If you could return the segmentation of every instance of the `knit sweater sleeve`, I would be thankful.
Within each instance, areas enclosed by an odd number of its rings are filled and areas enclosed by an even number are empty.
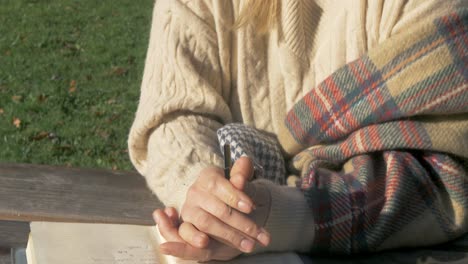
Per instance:
[[[193,183],[201,169],[208,166],[218,166],[222,164],[215,131],[223,124],[231,120],[231,114],[225,99],[230,92],[225,80],[227,70],[222,67],[219,56],[220,55],[215,23],[212,14],[212,5],[207,1],[193,1],[186,3],[178,0],[170,1],[157,1],[154,10],[149,46],[141,89],[141,95],[135,119],[130,132],[128,142],[130,157],[137,170],[145,177],[150,188],[166,206],[180,207],[184,201],[187,188]]]

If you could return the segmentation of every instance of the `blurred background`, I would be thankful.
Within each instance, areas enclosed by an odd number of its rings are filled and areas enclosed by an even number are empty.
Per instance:
[[[150,28],[153,0],[0,0],[0,162],[28,163],[122,170],[132,170],[126,147],[127,135],[136,110]]]

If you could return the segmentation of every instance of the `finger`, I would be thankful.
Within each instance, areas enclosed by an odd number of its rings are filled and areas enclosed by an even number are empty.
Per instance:
[[[171,242],[167,242],[160,245],[160,252],[166,255],[171,255],[183,259],[190,260],[207,261],[211,259],[211,250],[205,249],[196,248],[186,243]]]
[[[205,248],[207,247],[209,243],[209,239],[207,235],[205,233],[201,232],[194,227],[191,223],[185,222],[180,225],[179,230],[179,234],[181,237],[183,239],[191,245],[197,248]]]
[[[225,244],[238,249],[243,252],[248,253],[252,252],[253,248],[255,244],[255,241],[241,232],[224,223],[214,216],[204,210],[200,208],[193,208],[184,214],[184,219],[188,222],[192,223],[198,230],[208,235]]]
[[[216,169],[214,174],[208,175],[210,177],[203,177],[200,186],[207,192],[212,194],[219,199],[233,208],[245,213],[248,214],[253,210],[254,206],[253,202],[249,196],[232,185],[229,180],[224,178],[222,170]],[[200,191],[196,188],[190,188],[188,192],[196,192],[192,194],[188,193],[188,197],[196,197]]]
[[[163,210],[159,209],[158,209],[154,211],[153,216],[155,220],[157,223],[159,231],[164,238],[168,241],[179,242],[184,242],[184,240],[179,236],[177,227],[173,225],[172,221],[170,219]]]
[[[231,175],[230,180],[231,182],[237,189],[242,190],[244,189],[246,182],[247,182],[253,177],[254,173],[254,168],[252,159],[246,156],[242,156],[244,157],[239,158],[234,164],[231,170],[230,177]]]
[[[262,245],[267,246],[270,242],[270,235],[267,231],[260,227],[251,219],[244,214],[238,211],[231,208],[223,202],[208,194],[204,193],[200,193],[199,199],[204,202],[200,203],[200,207],[207,212],[216,217],[224,223],[241,232],[247,236],[261,243]]]
[[[179,215],[176,209],[172,207],[166,207],[164,210],[164,211],[171,221],[174,226],[178,226],[180,224],[179,221]]]

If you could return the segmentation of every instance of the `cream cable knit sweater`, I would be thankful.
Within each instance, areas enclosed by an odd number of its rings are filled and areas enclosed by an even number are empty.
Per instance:
[[[308,91],[341,66],[357,58],[394,34],[406,29],[419,19],[434,16],[458,1],[438,0],[352,0],[282,0],[279,27],[266,36],[259,36],[250,26],[235,32],[228,30],[239,13],[240,3],[235,0],[158,0],[154,9],[153,21],[138,110],[128,140],[131,159],[138,171],[146,177],[148,185],[167,206],[180,207],[185,199],[186,190],[193,183],[201,169],[208,166],[223,166],[215,130],[230,122],[240,122],[275,134],[287,111]],[[312,226],[313,221],[304,199],[300,192],[292,188],[275,186],[264,181],[256,182],[257,187],[269,190],[271,194],[271,208],[265,227],[272,233],[273,243],[267,250],[286,250],[307,251],[313,238]]]

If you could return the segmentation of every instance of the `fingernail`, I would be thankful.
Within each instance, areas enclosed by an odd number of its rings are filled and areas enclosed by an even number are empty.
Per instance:
[[[247,252],[248,252],[252,251],[254,246],[254,242],[248,239],[243,239],[240,244],[242,249]]]
[[[250,211],[252,207],[252,206],[247,203],[246,202],[241,200],[241,201],[238,202],[238,208],[243,211]]]
[[[265,246],[267,246],[270,242],[270,235],[266,232],[263,230],[258,234],[257,239],[259,241]]]
[[[194,241],[197,245],[202,246],[204,245],[205,236],[201,235],[197,235],[194,237]]]

